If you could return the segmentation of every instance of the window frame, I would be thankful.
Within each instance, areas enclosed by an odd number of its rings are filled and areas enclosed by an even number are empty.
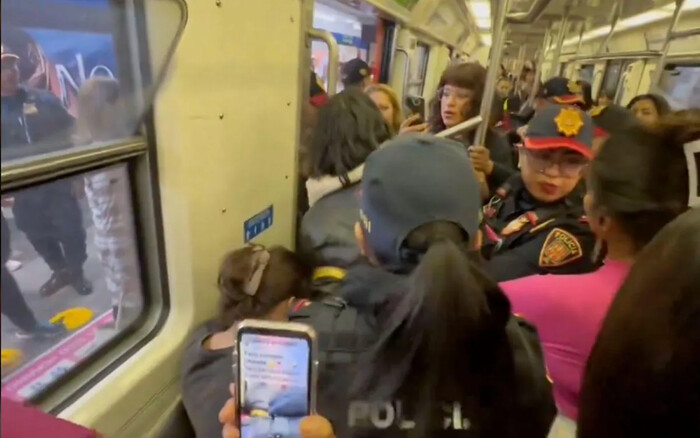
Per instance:
[[[151,108],[140,120],[140,135],[103,144],[72,148],[59,152],[2,163],[0,182],[2,195],[17,190],[48,183],[64,178],[98,170],[117,163],[126,163],[127,177],[130,185],[135,237],[144,303],[141,314],[134,322],[101,345],[68,372],[26,401],[40,406],[52,414],[58,414],[117,368],[157,335],[164,325],[170,312],[170,300],[165,252],[162,208],[158,174],[154,112]],[[156,91],[165,75],[164,67],[155,78],[150,65],[152,61],[147,32],[145,0],[128,0],[124,2],[109,0],[110,11],[114,11],[115,5],[123,5],[116,19],[121,24],[112,28],[116,48],[120,82],[126,80],[130,91],[143,91],[141,84],[130,82],[144,80]],[[163,66],[167,66],[187,23],[187,6],[184,0],[172,0],[181,9],[182,18],[165,58]],[[119,58],[121,52],[129,57]],[[118,49],[128,48],[123,52]]]

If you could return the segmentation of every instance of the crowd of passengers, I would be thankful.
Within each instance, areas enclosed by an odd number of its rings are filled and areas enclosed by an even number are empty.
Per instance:
[[[297,437],[333,437],[623,437],[700,436],[700,210],[689,208],[690,177],[683,144],[700,139],[700,111],[672,112],[661,96],[639,95],[625,108],[611,103],[609,94],[601,93],[599,106],[591,107],[590,86],[557,76],[540,85],[531,99],[534,73],[526,67],[516,82],[503,74],[484,145],[474,145],[473,131],[449,140],[432,135],[479,114],[487,71],[475,62],[452,65],[443,73],[426,121],[415,115],[405,118],[396,94],[387,85],[369,84],[369,68],[358,61],[344,71],[345,91],[328,98],[312,77],[312,97],[305,111],[309,136],[303,143],[302,174],[306,210],[301,221],[297,253],[282,247],[246,246],[224,256],[219,272],[220,314],[193,334],[182,363],[182,397],[198,438],[239,437],[232,388],[233,325],[246,318],[304,322],[316,328],[321,347],[317,414],[303,419]],[[411,420],[377,428],[377,421],[348,421],[349,407],[357,401],[401,403],[404,418]],[[459,403],[464,428],[446,421],[444,406]],[[262,268],[262,277],[251,294],[251,277]]]

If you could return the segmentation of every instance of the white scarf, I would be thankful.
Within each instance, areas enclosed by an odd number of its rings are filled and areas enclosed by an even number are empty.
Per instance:
[[[318,178],[311,178],[306,181],[306,185],[308,196],[309,206],[311,207],[322,198],[327,195],[339,190],[347,186],[361,181],[363,172],[364,164],[347,173],[349,184],[344,184],[340,177],[336,176],[325,176]]]

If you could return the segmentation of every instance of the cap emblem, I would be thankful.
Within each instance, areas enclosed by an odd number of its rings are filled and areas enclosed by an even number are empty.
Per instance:
[[[573,94],[582,94],[583,92],[582,86],[574,81],[568,81],[567,86],[568,91]]]
[[[570,108],[562,108],[558,116],[554,120],[558,128],[558,132],[568,137],[576,136],[584,125],[583,119],[577,110]]]
[[[607,107],[607,105],[601,105],[593,108],[589,111],[590,116],[595,117],[601,114]]]
[[[360,75],[365,76],[369,75],[368,74],[368,73],[367,69],[363,68],[362,67],[359,71]]]

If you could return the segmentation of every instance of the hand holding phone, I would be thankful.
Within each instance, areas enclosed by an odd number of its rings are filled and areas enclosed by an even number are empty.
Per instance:
[[[299,427],[302,419],[315,411],[317,369],[316,364],[317,349],[315,331],[307,325],[295,323],[282,323],[257,320],[244,320],[236,327],[236,346],[234,350],[234,367],[236,383],[236,401],[237,423],[240,427],[241,438],[254,438],[268,434],[285,437],[299,437]]]

